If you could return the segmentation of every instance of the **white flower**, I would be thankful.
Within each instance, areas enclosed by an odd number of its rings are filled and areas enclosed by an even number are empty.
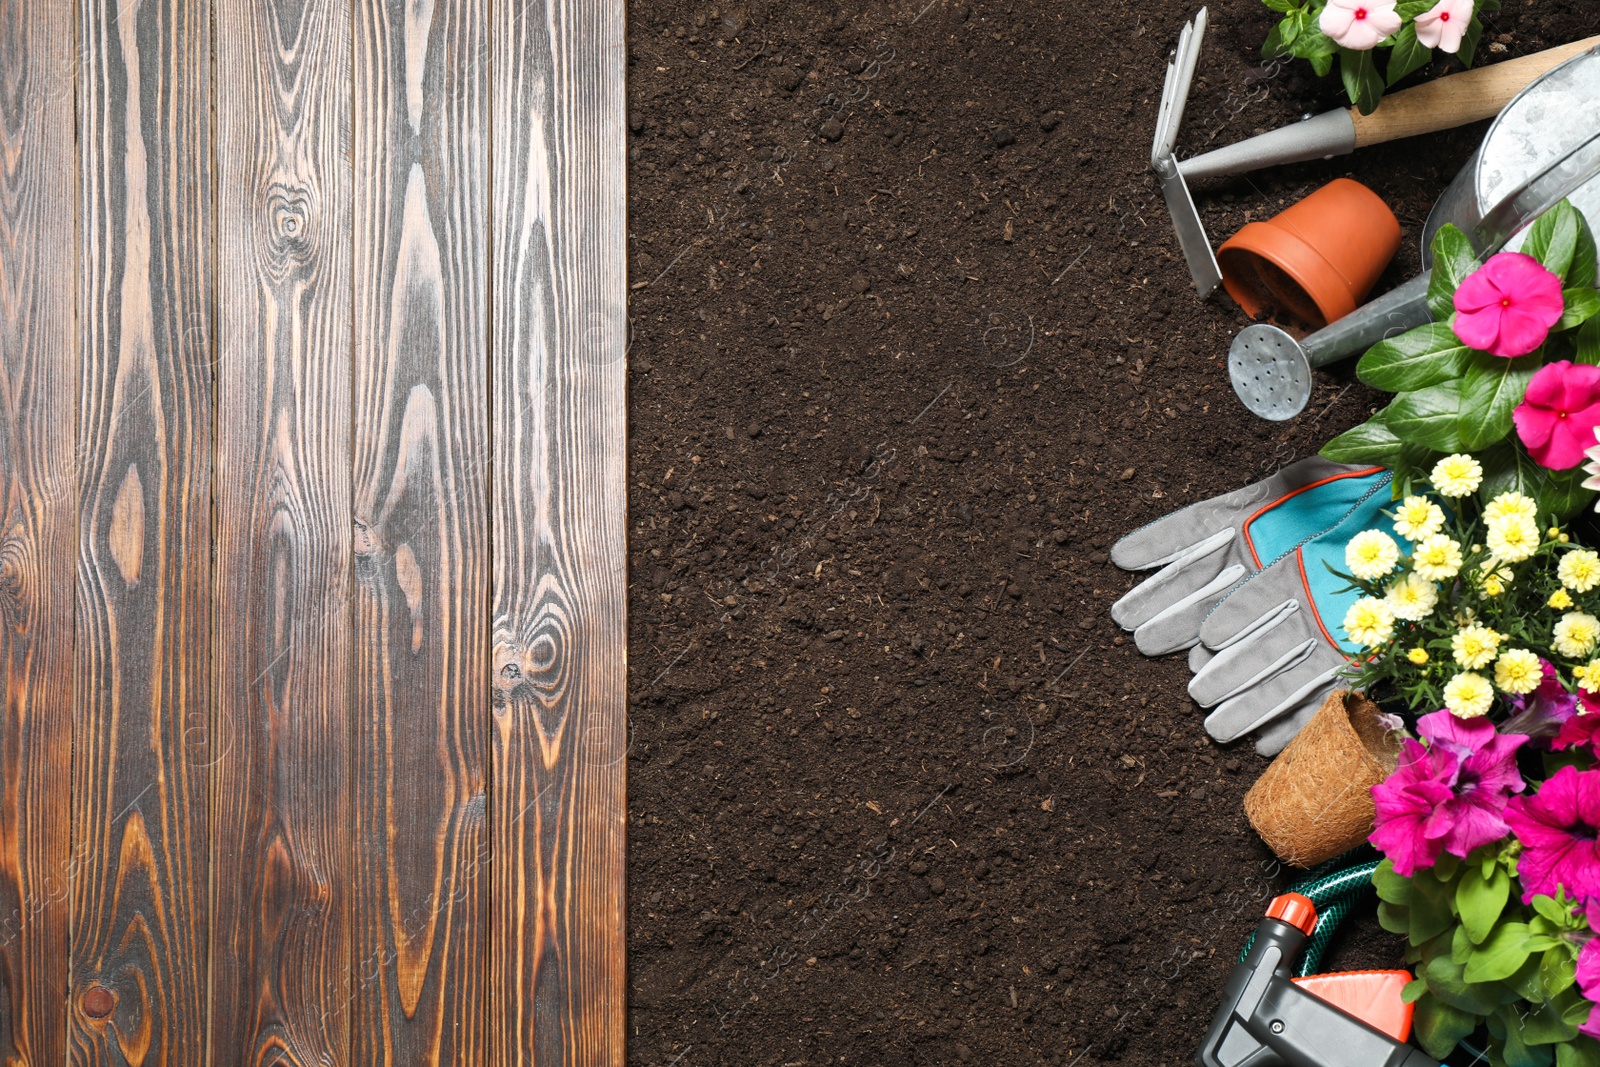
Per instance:
[[[1435,503],[1419,496],[1408,496],[1395,512],[1394,525],[1396,532],[1409,541],[1417,542],[1438,533],[1442,530],[1445,519],[1444,511]]]
[[[1491,525],[1508,516],[1517,515],[1536,522],[1538,515],[1537,503],[1533,499],[1518,491],[1511,490],[1497,495],[1485,508],[1483,513],[1485,522]]]
[[[1534,520],[1519,514],[1507,514],[1489,522],[1486,543],[1489,550],[1497,559],[1510,563],[1519,562],[1528,558],[1537,550],[1541,541],[1540,532]]]
[[[1367,648],[1376,648],[1388,642],[1393,635],[1395,617],[1382,600],[1370,596],[1360,598],[1348,609],[1343,624],[1346,632],[1354,642]]]
[[[1365,530],[1355,535],[1346,545],[1345,562],[1351,574],[1364,581],[1374,581],[1391,573],[1398,563],[1400,555],[1398,545],[1391,537],[1379,530]]]
[[[1460,544],[1445,535],[1436,534],[1424,539],[1414,547],[1413,563],[1416,573],[1428,580],[1435,581],[1449,580],[1457,575],[1463,562]]]
[[[1600,620],[1591,614],[1580,612],[1570,612],[1563,615],[1554,627],[1552,643],[1552,648],[1561,655],[1573,659],[1589,656],[1600,639]]]
[[[1542,683],[1542,667],[1538,657],[1531,651],[1524,649],[1511,649],[1500,654],[1495,663],[1495,685],[1503,691],[1519,695],[1531,692]]]
[[[1390,586],[1385,597],[1385,602],[1396,618],[1410,622],[1420,621],[1433,612],[1438,600],[1438,591],[1435,583],[1413,572],[1397,580]]]
[[[1451,679],[1444,688],[1443,699],[1447,708],[1460,718],[1474,718],[1486,714],[1492,705],[1494,696],[1493,688],[1488,680],[1481,675],[1470,672],[1462,672]]]
[[[1489,664],[1495,658],[1502,636],[1490,628],[1475,623],[1463,628],[1452,636],[1453,657],[1458,664],[1469,670],[1477,670]]]
[[[1574,549],[1563,554],[1557,569],[1558,578],[1564,587],[1580,594],[1589,593],[1600,581],[1600,554],[1588,549]]]
[[[1482,481],[1483,474],[1482,465],[1468,454],[1453,454],[1444,457],[1436,463],[1430,475],[1430,480],[1439,494],[1451,498],[1465,497],[1477,491]]]

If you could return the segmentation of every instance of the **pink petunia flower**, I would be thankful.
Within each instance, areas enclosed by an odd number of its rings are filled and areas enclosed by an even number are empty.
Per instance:
[[[1369,840],[1394,862],[1396,871],[1407,878],[1419,869],[1432,866],[1444,851],[1463,858],[1476,848],[1504,837],[1509,829],[1504,816],[1509,796],[1525,787],[1515,763],[1516,750],[1529,739],[1524,734],[1499,734],[1486,718],[1462,720],[1445,709],[1420,718],[1417,732],[1430,743],[1426,746],[1407,738],[1395,773],[1373,789],[1377,823]]]
[[[1543,679],[1539,687],[1531,693],[1508,698],[1514,714],[1499,726],[1500,733],[1525,734],[1534,740],[1550,741],[1553,748],[1564,748],[1568,745],[1560,743],[1567,725],[1577,714],[1578,697],[1562,684],[1558,671],[1548,660],[1540,658]]]
[[[1513,358],[1531,353],[1543,343],[1553,325],[1561,318],[1564,308],[1560,279],[1533,257],[1519,252],[1501,252],[1489,258],[1483,266],[1463,280],[1453,297],[1457,314],[1452,329],[1465,345],[1500,357]]]
[[[1600,937],[1594,937],[1584,943],[1577,958],[1575,978],[1581,994],[1592,1002],[1600,1000]],[[1600,1038],[1600,1012],[1592,1007],[1588,1018],[1579,1028],[1579,1032],[1591,1037]],[[1591,900],[1585,907],[1586,917],[1592,930],[1600,930],[1600,900]]]
[[[1397,0],[1329,0],[1319,16],[1318,25],[1322,32],[1343,47],[1358,51],[1370,50],[1400,29],[1403,21],[1395,9]]]
[[[1522,402],[1513,412],[1513,420],[1519,437],[1535,461],[1552,470],[1569,470],[1581,464],[1600,424],[1600,367],[1562,360],[1547,364],[1535,373],[1528,385]]]
[[[1600,894],[1600,771],[1582,771],[1566,765],[1548,779],[1534,796],[1511,798],[1504,817],[1523,849],[1518,864],[1518,876],[1523,886],[1523,903],[1529,903],[1536,895],[1556,896],[1563,888],[1577,903],[1585,903]]]
[[[1600,708],[1593,707],[1588,693],[1580,693],[1577,698],[1580,706],[1572,716],[1562,723],[1558,735],[1551,741],[1551,748],[1558,751],[1570,748],[1588,746],[1593,753],[1597,736],[1600,732]]]
[[[1439,0],[1435,7],[1415,17],[1415,27],[1418,40],[1424,47],[1437,48],[1449,54],[1457,53],[1474,12],[1474,0]]]

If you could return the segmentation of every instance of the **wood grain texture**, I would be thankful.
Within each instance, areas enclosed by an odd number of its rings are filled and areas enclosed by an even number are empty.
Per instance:
[[[216,0],[217,307],[218,311],[217,534],[214,651],[217,729],[214,743],[212,1064],[296,1067],[349,1063],[351,824],[350,791],[351,409],[350,216],[351,12],[344,0]]]
[[[620,0],[508,0],[494,5],[492,20],[492,356],[493,758],[490,982],[492,1005],[490,1062],[497,1065],[622,1064],[624,1056],[624,763],[626,730],[625,529],[625,311],[624,6]]]
[[[76,160],[71,66],[74,31],[71,5],[0,0],[0,670],[3,674],[3,716],[0,720],[0,1062],[20,1067],[62,1064],[66,1058],[66,957],[70,904],[70,787],[76,478],[73,468],[73,415],[76,403],[75,266]]]
[[[482,0],[369,0],[356,6],[354,57],[354,290],[355,718],[354,1011],[351,1062],[363,1065],[481,1064],[484,1060],[484,942],[487,880],[488,576],[486,315],[487,305],[486,11]]]
[[[80,346],[78,553],[73,815],[72,1001],[67,1020],[72,1064],[198,1063],[205,1051],[208,930],[209,635],[211,516],[210,186],[194,177],[209,170],[209,19],[206,7],[172,0],[133,0],[117,6],[81,4],[78,26],[81,238],[78,285]]]

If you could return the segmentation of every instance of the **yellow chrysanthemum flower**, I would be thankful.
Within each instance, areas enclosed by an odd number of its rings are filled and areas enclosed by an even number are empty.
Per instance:
[[[1514,515],[1523,517],[1536,522],[1538,513],[1537,504],[1533,499],[1518,491],[1508,491],[1498,495],[1485,507],[1483,516],[1486,524],[1493,524],[1503,518]]]
[[[1374,581],[1391,573],[1397,565],[1400,557],[1399,548],[1395,541],[1381,530],[1366,530],[1355,535],[1347,544],[1345,554],[1346,565],[1352,575],[1363,581]]]
[[[1443,700],[1448,709],[1460,718],[1474,718],[1486,714],[1492,705],[1494,697],[1493,688],[1488,680],[1481,675],[1470,672],[1463,672],[1452,678],[1446,685],[1443,692]]]
[[[1562,588],[1555,591],[1547,601],[1547,605],[1553,609],[1562,610],[1573,607],[1574,602],[1566,589]]]
[[[1510,563],[1515,563],[1529,558],[1537,549],[1540,543],[1540,533],[1534,520],[1522,515],[1508,514],[1489,523],[1486,542],[1489,551],[1499,560]]]
[[[1595,693],[1600,692],[1600,660],[1592,660],[1586,665],[1574,669],[1572,673],[1580,688],[1589,693]]]
[[[1430,581],[1444,581],[1455,577],[1459,572],[1463,559],[1459,543],[1440,533],[1424,539],[1415,546],[1413,560],[1415,572]]]
[[[1397,619],[1414,622],[1427,618],[1433,612],[1438,600],[1437,585],[1413,572],[1391,583],[1384,599],[1386,604]]]
[[[1521,695],[1531,692],[1539,686],[1542,680],[1542,669],[1538,656],[1526,649],[1512,649],[1500,654],[1495,661],[1494,681],[1496,686],[1504,692]]]
[[[1451,639],[1454,660],[1461,666],[1470,670],[1477,670],[1489,664],[1495,658],[1502,636],[1488,627],[1474,624],[1461,629]]]
[[[1412,542],[1420,541],[1442,531],[1445,519],[1444,511],[1435,503],[1419,496],[1407,496],[1394,514],[1394,529],[1401,536]]]
[[[1587,549],[1577,549],[1563,554],[1558,565],[1557,575],[1563,586],[1570,590],[1581,594],[1591,592],[1600,581],[1600,553]]]
[[[1354,642],[1367,648],[1377,648],[1388,642],[1393,635],[1395,617],[1382,600],[1371,596],[1358,599],[1347,611],[1343,624],[1346,632]]]
[[[1426,665],[1429,661],[1429,655],[1424,648],[1418,646],[1408,650],[1407,657],[1412,664],[1419,666]]]
[[[1553,631],[1552,648],[1563,656],[1576,659],[1591,654],[1600,638],[1600,620],[1588,613],[1571,612],[1562,616],[1555,626]]]
[[[1482,481],[1483,471],[1480,463],[1469,455],[1453,454],[1440,459],[1431,472],[1430,479],[1436,490],[1443,496],[1451,498],[1465,497],[1477,491]]]

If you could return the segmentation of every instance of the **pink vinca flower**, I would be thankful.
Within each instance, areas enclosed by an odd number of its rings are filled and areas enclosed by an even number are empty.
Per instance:
[[[1320,30],[1342,47],[1358,51],[1370,50],[1401,28],[1402,19],[1395,9],[1397,0],[1328,0],[1319,17]]]
[[[1578,466],[1585,458],[1585,451],[1600,425],[1600,367],[1562,360],[1548,364],[1537,371],[1527,386],[1522,403],[1513,411],[1513,419],[1519,437],[1534,460],[1550,470],[1568,470]]]
[[[1474,11],[1474,0],[1441,0],[1428,11],[1416,16],[1415,23],[1416,34],[1419,42],[1427,48],[1438,48],[1447,53],[1457,53]]]
[[[1563,888],[1577,903],[1584,903],[1600,895],[1600,770],[1580,771],[1566,765],[1549,778],[1534,796],[1511,798],[1504,817],[1523,849],[1518,862],[1518,876],[1524,888],[1522,901],[1529,904],[1536,895],[1556,896]]]
[[[1407,738],[1395,773],[1372,790],[1376,809],[1376,827],[1369,840],[1394,862],[1395,870],[1406,878],[1436,862],[1443,851],[1463,858],[1477,847],[1503,838],[1509,830],[1504,814],[1509,796],[1525,787],[1515,763],[1516,750],[1529,739],[1524,734],[1501,735],[1486,718],[1462,720],[1445,709],[1420,718],[1417,732],[1430,743],[1427,747]]]
[[[1504,252],[1494,255],[1461,283],[1453,297],[1457,316],[1452,327],[1461,341],[1469,347],[1507,358],[1525,355],[1540,347],[1564,311],[1561,280],[1533,257],[1519,252]]]

